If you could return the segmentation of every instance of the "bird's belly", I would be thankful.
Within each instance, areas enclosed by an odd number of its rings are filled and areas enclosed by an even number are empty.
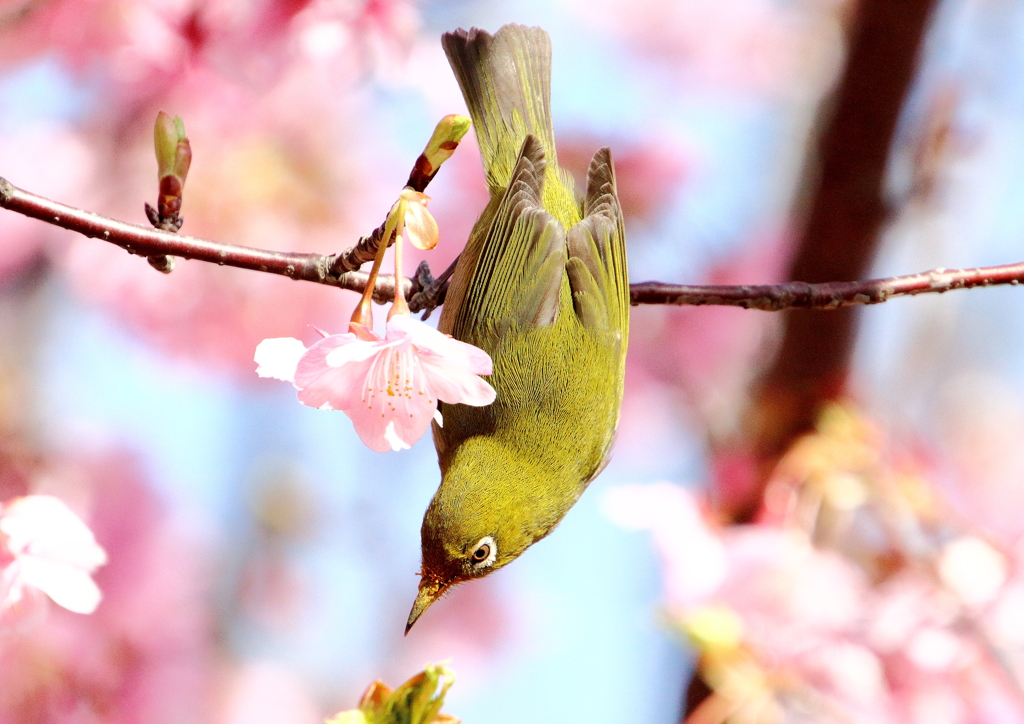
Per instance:
[[[622,390],[621,367],[617,352],[595,335],[584,341],[574,339],[575,344],[554,348],[542,345],[536,349],[519,352],[518,359],[510,360],[499,355],[495,360],[494,384],[497,392],[494,433],[524,450],[546,459],[552,467],[570,467],[576,470],[580,480],[589,479],[603,463],[609,449],[617,421]]]

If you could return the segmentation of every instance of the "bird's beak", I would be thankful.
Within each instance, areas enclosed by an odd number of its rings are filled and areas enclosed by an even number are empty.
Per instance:
[[[449,586],[436,579],[424,576],[420,581],[418,593],[409,616],[405,632],[406,635],[419,618],[444,592]]]

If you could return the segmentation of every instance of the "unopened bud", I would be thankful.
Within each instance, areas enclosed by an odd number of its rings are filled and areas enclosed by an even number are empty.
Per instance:
[[[455,678],[453,672],[442,664],[428,664],[424,671],[412,677],[395,691],[392,697],[392,710],[396,715],[395,722],[411,722],[411,724],[434,724],[437,720],[447,692]]]
[[[451,157],[461,140],[468,131],[471,125],[471,120],[467,117],[453,114],[444,117],[436,126],[434,132],[423,153],[431,167],[436,171],[444,161]]]
[[[361,699],[359,705],[359,709],[368,714],[375,713],[380,709],[392,694],[392,689],[385,684],[381,680],[377,680],[368,686]]]
[[[462,139],[468,131],[471,125],[470,119],[464,116],[452,114],[444,117],[437,125],[425,149],[418,159],[407,185],[418,191],[422,191],[437,172],[440,166],[452,155]]]
[[[183,185],[188,172],[191,160],[191,153],[189,143],[182,119],[178,117],[171,118],[167,113],[159,111],[154,128],[154,140],[158,169],[158,178],[172,175],[177,176]]]
[[[154,144],[158,168],[159,190],[157,211],[162,220],[172,222],[176,220],[181,208],[183,189],[190,165],[192,154],[182,119],[178,117],[173,118],[161,110],[158,114],[154,128]]]
[[[444,697],[454,680],[454,674],[445,665],[428,665],[424,671],[415,675],[393,692],[379,680],[370,685],[362,697],[358,709],[341,713],[327,720],[326,724],[459,724],[459,718],[440,712]]]

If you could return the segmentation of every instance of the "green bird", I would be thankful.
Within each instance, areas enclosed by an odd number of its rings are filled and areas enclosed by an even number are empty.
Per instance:
[[[629,311],[629,290],[623,226],[610,151],[603,147],[591,160],[585,196],[578,200],[569,174],[558,167],[550,115],[551,43],[546,31],[508,24],[493,35],[476,28],[444,34],[442,42],[473,119],[491,198],[473,229],[453,275],[438,329],[488,352],[495,366],[490,380],[498,395],[489,407],[442,404],[443,427],[435,423],[433,432],[443,478],[423,520],[421,581],[405,632],[453,584],[485,576],[509,563],[554,529],[607,462],[621,406]]]

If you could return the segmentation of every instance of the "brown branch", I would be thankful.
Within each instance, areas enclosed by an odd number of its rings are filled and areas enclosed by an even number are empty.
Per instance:
[[[1024,280],[1024,262],[1009,265],[957,270],[938,269],[911,275],[861,281],[812,283],[794,281],[771,285],[672,285],[655,282],[631,284],[631,304],[711,305],[731,306],[768,311],[799,309],[827,310],[882,303],[893,297],[945,292],[950,290],[1007,284],[1016,286]]]
[[[286,276],[298,280],[310,281],[360,292],[366,287],[367,274],[358,272],[348,272],[335,276],[328,273],[335,256],[310,253],[271,251],[203,239],[140,226],[68,206],[20,189],[0,177],[0,207],[91,237],[112,243],[135,255],[146,257],[168,255]],[[373,294],[376,302],[384,303],[394,294],[393,276],[380,276]],[[407,295],[415,292],[411,280],[404,280]]]
[[[336,256],[332,261],[329,271],[332,275],[339,276],[345,273],[359,269],[362,265],[373,260],[384,233],[384,223],[370,234],[361,238],[355,246]],[[393,234],[391,239],[387,240],[389,245],[393,242]]]
[[[336,256],[310,253],[270,251],[182,235],[163,230],[139,226],[55,202],[18,188],[0,177],[0,207],[118,246],[130,253],[144,257],[174,256],[292,277],[362,293],[369,275],[353,270],[336,275],[329,273]],[[765,311],[796,309],[830,310],[844,307],[882,303],[893,297],[942,292],[982,286],[1016,285],[1024,281],[1024,262],[1001,266],[955,270],[938,269],[911,275],[862,281],[817,283],[789,282],[772,285],[674,285],[651,281],[631,285],[631,304],[735,306]],[[429,311],[442,304],[452,266],[435,281],[424,263],[412,278],[402,280],[412,312]],[[375,286],[374,300],[383,304],[394,296],[393,275],[382,275]]]

